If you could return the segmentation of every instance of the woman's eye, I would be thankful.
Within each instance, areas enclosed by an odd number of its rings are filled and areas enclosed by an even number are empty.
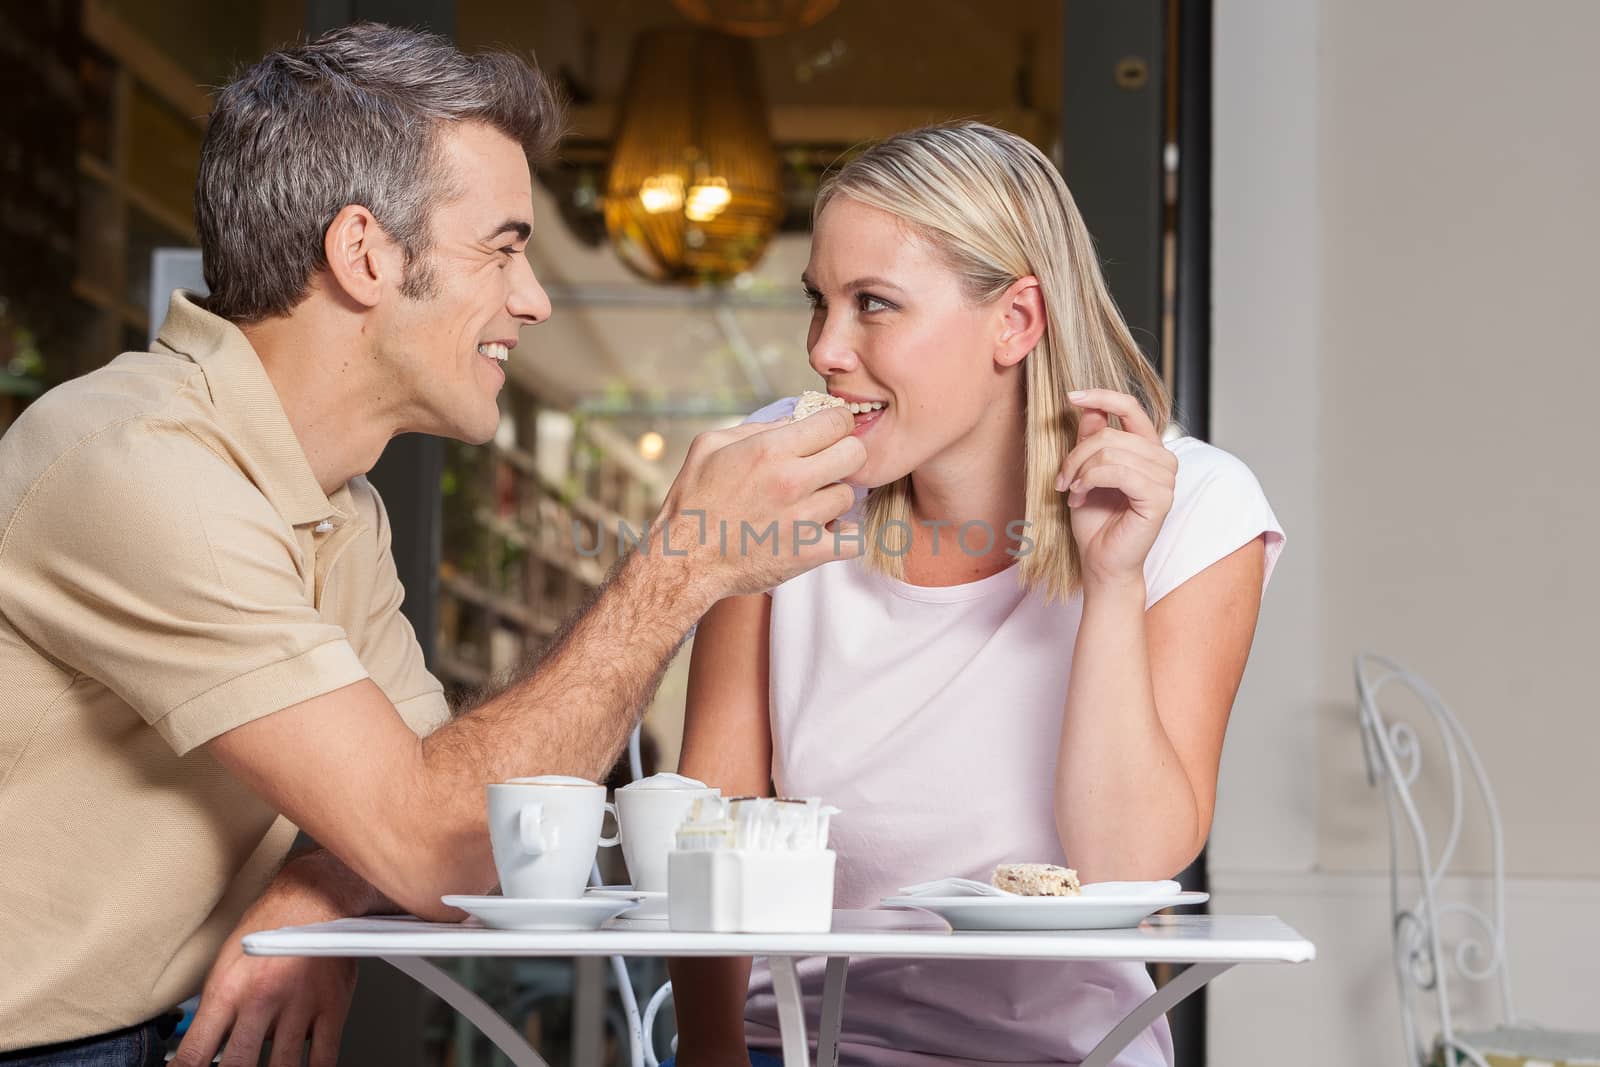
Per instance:
[[[823,303],[820,293],[814,290],[806,289],[804,295],[810,307],[814,310],[821,308]]]
[[[859,308],[864,312],[873,312],[889,309],[892,305],[868,293],[862,293],[858,295]]]

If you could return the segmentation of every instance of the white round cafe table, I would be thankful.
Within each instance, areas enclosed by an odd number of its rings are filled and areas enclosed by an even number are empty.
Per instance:
[[[671,932],[663,921],[618,919],[594,932],[528,932],[489,930],[475,923],[440,924],[403,917],[361,918],[260,932],[245,937],[244,950],[250,955],[361,957],[383,958],[463,1013],[518,1067],[548,1067],[521,1035],[477,996],[423,957],[604,957],[762,956],[770,961],[778,1002],[785,1067],[810,1067],[810,1054],[795,959],[820,956],[827,959],[816,1063],[836,1067],[847,963],[851,957],[1163,962],[1191,965],[1155,992],[1106,1035],[1082,1063],[1083,1067],[1104,1067],[1134,1038],[1182,999],[1234,965],[1300,963],[1314,959],[1315,946],[1275,916],[1201,915],[1156,915],[1135,928],[1104,931],[1014,932],[953,931],[939,917],[920,911],[875,909],[835,912],[830,932],[802,934],[730,934]]]

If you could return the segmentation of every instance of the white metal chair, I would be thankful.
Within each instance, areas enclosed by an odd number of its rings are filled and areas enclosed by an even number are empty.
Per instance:
[[[1503,834],[1498,806],[1478,755],[1456,717],[1428,683],[1396,662],[1369,652],[1355,657],[1355,677],[1364,753],[1370,784],[1383,787],[1389,827],[1393,956],[1408,1063],[1418,1067],[1458,1067],[1463,1063],[1491,1067],[1537,1062],[1551,1065],[1600,1063],[1600,1034],[1548,1030],[1519,1020],[1513,1005],[1506,946]],[[1451,818],[1441,845],[1432,843],[1413,792],[1422,770],[1423,737],[1410,721],[1386,719],[1378,698],[1388,686],[1397,685],[1418,700],[1443,752]],[[1440,894],[1462,838],[1468,785],[1476,790],[1487,816],[1492,854],[1492,897],[1488,913],[1463,901],[1441,901]],[[1499,1004],[1499,1024],[1488,1030],[1460,1031],[1451,998],[1452,969],[1464,981],[1494,983]],[[1417,1014],[1431,995],[1439,1013],[1439,1032],[1431,1048],[1419,1036]],[[1403,853],[1415,849],[1416,871],[1406,865]],[[1442,928],[1464,931],[1451,938]]]
[[[660,987],[651,998],[644,1013],[642,1026],[643,1040],[643,1055],[645,1067],[660,1067],[660,1061],[654,1047],[654,1024],[661,1007],[672,995],[672,984],[670,979]],[[671,1043],[672,1053],[676,1052],[677,1040],[675,1035]]]
[[[624,957],[615,956],[609,958],[615,975],[629,1028],[631,1067],[659,1067],[659,1061],[655,1050],[653,1037],[655,1020],[663,1004],[671,996],[671,981],[664,983],[651,997],[642,1018]],[[636,726],[630,737],[628,748],[630,779],[636,781],[643,777],[641,746],[641,726]],[[591,871],[591,884],[598,885],[603,883],[597,866]]]
[[[609,958],[618,987],[619,994],[627,1021],[630,1059],[631,1067],[657,1067],[646,1022],[642,1019],[625,958],[621,956],[613,956]],[[643,777],[641,746],[641,725],[636,725],[629,738],[628,751],[630,779],[635,781]],[[597,863],[591,870],[590,883],[596,887],[604,883]],[[648,1017],[652,1024],[655,1018],[653,1011]]]

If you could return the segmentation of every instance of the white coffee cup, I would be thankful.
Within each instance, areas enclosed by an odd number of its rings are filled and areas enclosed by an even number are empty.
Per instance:
[[[667,856],[674,846],[674,835],[697,798],[720,795],[720,790],[688,777],[671,773],[661,773],[634,782],[615,791],[615,804],[622,849],[633,889],[649,892],[666,892],[668,887]]]
[[[606,802],[604,786],[578,777],[547,775],[488,785],[488,818],[492,850],[504,897],[574,899],[583,895],[599,847],[617,845],[617,837],[603,837],[601,833],[605,813],[617,814],[614,806]]]

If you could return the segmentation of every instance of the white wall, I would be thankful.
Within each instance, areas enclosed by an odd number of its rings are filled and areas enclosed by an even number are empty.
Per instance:
[[[1229,736],[1210,857],[1217,910],[1278,913],[1318,943],[1320,960],[1301,969],[1239,969],[1211,989],[1211,1063],[1401,1063],[1390,952],[1382,811],[1362,776],[1350,678],[1350,657],[1362,646],[1384,650],[1425,674],[1453,705],[1477,743],[1506,815],[1511,959],[1519,1010],[1549,1025],[1600,1027],[1600,829],[1592,782],[1600,719],[1591,679],[1600,575],[1593,549],[1599,516],[1592,409],[1600,377],[1592,292],[1600,282],[1600,144],[1593,110],[1600,99],[1600,4],[1589,0],[1218,0],[1216,17],[1213,440],[1253,465],[1290,535],[1274,580]],[[1483,871],[1485,851],[1473,844],[1465,871]],[[1460,887],[1481,898],[1482,882],[1467,878]]]

